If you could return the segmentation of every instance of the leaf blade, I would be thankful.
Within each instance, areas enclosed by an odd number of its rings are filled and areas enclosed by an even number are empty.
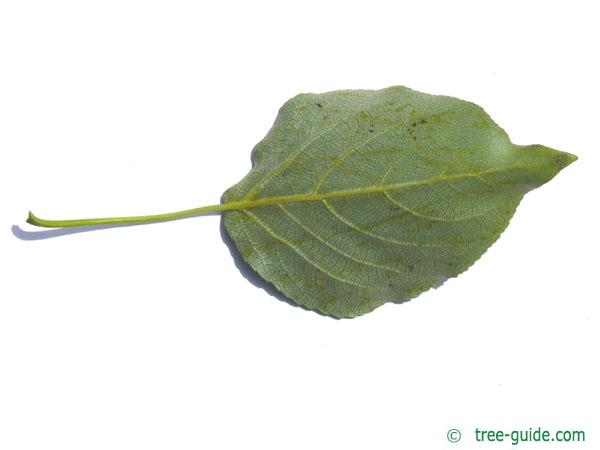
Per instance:
[[[386,302],[410,298],[465,270],[478,259],[506,227],[523,195],[528,191],[546,182],[574,159],[573,155],[538,146],[515,146],[481,108],[470,103],[448,97],[430,96],[400,86],[377,91],[340,91],[322,94],[302,94],[285,103],[268,136],[256,146],[252,155],[253,169],[241,182],[226,191],[222,201],[247,203],[248,207],[224,212],[225,227],[243,257],[262,277],[295,302],[335,317],[351,317],[366,313]]]

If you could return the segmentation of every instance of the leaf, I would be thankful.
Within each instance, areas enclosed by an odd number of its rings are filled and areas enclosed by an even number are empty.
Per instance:
[[[27,222],[40,227],[76,227],[136,224],[170,220],[223,210],[225,227],[243,258],[261,276],[289,298],[303,306],[336,317],[353,317],[370,311],[388,301],[406,301],[464,271],[480,257],[506,227],[523,195],[553,178],[564,167],[576,160],[576,156],[539,145],[521,146],[512,144],[506,134],[479,106],[453,98],[420,93],[404,87],[393,87],[378,91],[340,91],[296,96],[282,107],[271,131],[255,148],[252,155],[253,169],[242,181],[225,192],[222,203],[177,212],[140,216],[61,220],[40,219],[30,212]]]
[[[575,160],[576,156],[539,145],[521,146],[512,144],[504,131],[478,106],[455,98],[419,93],[403,86],[374,91],[338,91],[321,94],[301,94],[288,101],[281,109],[273,127],[252,153],[253,169],[243,180],[225,192],[223,202],[232,208],[224,213],[224,226],[242,256],[259,275],[296,303],[334,317],[351,317],[366,313],[387,302],[407,300],[463,272],[479,258],[504,230],[524,194],[550,180],[563,168]]]

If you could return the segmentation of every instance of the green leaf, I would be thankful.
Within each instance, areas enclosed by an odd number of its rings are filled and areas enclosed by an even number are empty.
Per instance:
[[[261,276],[294,302],[334,317],[353,317],[370,311],[388,301],[406,301],[464,271],[480,257],[506,227],[523,195],[553,178],[563,168],[577,159],[574,155],[539,145],[521,146],[512,144],[504,131],[477,105],[449,97],[428,95],[403,87],[393,87],[377,91],[345,91],[297,95],[282,107],[271,131],[255,148],[252,155],[253,169],[242,181],[225,192],[222,203],[177,212],[139,216],[60,220],[41,219],[30,212],[27,222],[40,227],[82,227],[96,225],[122,225],[165,221],[223,210],[225,227],[243,258]]]
[[[407,300],[463,272],[479,258],[504,230],[524,194],[550,180],[563,168],[575,160],[576,156],[539,145],[519,146],[511,143],[506,133],[477,105],[450,97],[427,95],[402,86],[375,91],[359,90],[297,95],[282,107],[272,129],[253,151],[251,172],[240,182],[226,191],[223,197],[225,227],[242,256],[259,275],[296,303],[334,317],[351,317],[366,313],[387,302]]]

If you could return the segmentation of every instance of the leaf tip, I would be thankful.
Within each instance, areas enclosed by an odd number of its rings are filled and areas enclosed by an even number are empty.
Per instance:
[[[553,161],[552,161],[558,170],[556,171],[558,172],[574,162],[579,158],[575,155],[570,153],[557,150],[550,149],[553,153]]]
[[[556,176],[560,172],[579,158],[576,155],[537,144],[525,146],[521,155],[520,162],[530,170],[536,177],[538,185],[544,184]]]
[[[565,167],[570,164],[578,160],[578,156],[577,155],[566,152],[561,152],[565,157],[566,162]]]

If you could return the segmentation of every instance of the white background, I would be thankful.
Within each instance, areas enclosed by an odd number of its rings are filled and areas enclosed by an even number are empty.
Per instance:
[[[599,367],[598,244],[598,79],[598,15],[590,2],[330,2],[120,1],[4,1],[0,10],[0,449],[380,449],[511,448],[511,444],[476,444],[474,427],[509,430],[536,427],[586,430],[586,444],[541,445],[535,448],[598,448]],[[451,95],[478,103],[520,144],[540,143],[577,154],[580,159],[548,184],[526,196],[505,234],[468,272],[404,305],[389,304],[355,320],[333,320],[279,301],[241,276],[220,236],[218,215],[161,224],[104,230],[41,239],[24,221],[28,208],[48,219],[166,212],[218,202],[223,191],[248,173],[251,149],[268,131],[282,102],[298,93],[350,88],[375,89],[399,84],[430,93]],[[454,445],[445,440],[448,428],[461,429],[463,440]]]

